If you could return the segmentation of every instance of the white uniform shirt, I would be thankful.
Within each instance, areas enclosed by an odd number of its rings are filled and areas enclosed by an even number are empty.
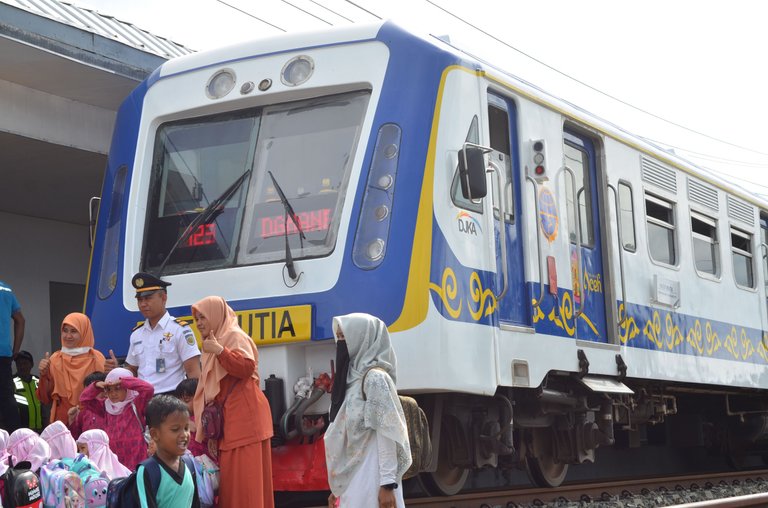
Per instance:
[[[138,377],[152,384],[156,393],[164,393],[173,391],[186,375],[182,362],[201,354],[198,348],[193,331],[188,325],[179,324],[167,311],[158,322],[154,329],[151,328],[148,320],[141,326],[134,330],[130,337],[130,344],[128,353],[125,362],[138,368]]]

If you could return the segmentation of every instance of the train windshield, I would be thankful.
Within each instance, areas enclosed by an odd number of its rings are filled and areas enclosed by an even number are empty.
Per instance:
[[[158,130],[155,144],[142,267],[146,270],[158,269],[168,257],[163,274],[183,273],[284,260],[286,235],[295,259],[329,255],[335,245],[341,208],[370,92],[356,92],[163,124]],[[219,203],[207,219],[174,249],[174,245],[190,223],[245,174],[244,182]],[[306,239],[301,239],[295,224],[285,216],[285,209],[268,171],[272,174],[295,212]]]

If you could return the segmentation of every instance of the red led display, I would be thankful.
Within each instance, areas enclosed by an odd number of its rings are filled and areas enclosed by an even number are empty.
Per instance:
[[[316,210],[297,213],[297,217],[302,229],[305,233],[317,231],[324,231],[329,229],[332,210],[328,208]],[[260,218],[261,232],[261,238],[267,238],[284,235],[286,218],[283,214],[277,216]],[[294,223],[288,218],[287,231],[289,235],[297,234],[298,231]]]
[[[215,244],[216,242],[216,226],[214,222],[210,224],[203,224],[197,227],[195,231],[189,236],[184,245],[186,247],[197,247]]]

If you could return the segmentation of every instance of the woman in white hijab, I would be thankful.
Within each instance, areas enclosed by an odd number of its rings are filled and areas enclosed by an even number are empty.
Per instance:
[[[396,360],[386,327],[382,321],[367,314],[350,314],[333,318],[333,328],[337,343],[336,378],[333,388],[330,415],[331,423],[324,437],[329,482],[332,492],[329,504],[344,508],[400,508],[405,507],[402,490],[402,477],[412,463],[405,419],[395,386],[396,372]]]

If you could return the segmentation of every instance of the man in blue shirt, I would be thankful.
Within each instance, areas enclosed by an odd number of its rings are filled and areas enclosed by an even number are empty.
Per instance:
[[[19,415],[15,400],[15,386],[13,381],[12,364],[14,356],[19,352],[23,339],[25,320],[21,312],[21,308],[10,286],[0,280],[0,418],[2,422],[1,427],[11,433],[20,426]]]

